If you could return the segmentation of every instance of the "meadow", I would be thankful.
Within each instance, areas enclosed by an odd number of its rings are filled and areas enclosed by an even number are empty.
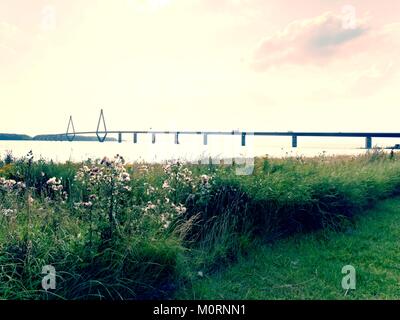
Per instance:
[[[400,295],[400,252],[399,248],[400,226],[400,198],[384,200],[375,207],[356,217],[353,225],[340,232],[321,230],[312,233],[295,235],[270,244],[260,244],[251,249],[246,257],[240,257],[237,262],[228,268],[196,278],[191,287],[183,287],[177,294],[178,299],[203,299],[212,300],[216,299],[233,300],[239,299],[260,300],[292,299],[301,300],[367,300],[398,300]],[[356,273],[354,289],[342,288],[343,267],[349,265],[353,266]]]
[[[395,197],[400,193],[400,156],[379,151],[374,151],[362,156],[350,156],[272,159],[265,157],[256,159],[253,175],[236,175],[236,165],[198,165],[175,161],[163,164],[125,163],[123,156],[85,161],[81,163],[56,163],[35,158],[32,153],[18,160],[8,153],[0,163],[0,299],[155,299],[196,298],[192,293],[197,288],[205,298],[204,288],[213,288],[210,283],[204,287],[197,282],[207,275],[216,275],[251,256],[255,249],[291,238],[322,231],[338,234],[353,227],[357,217],[383,200]],[[42,286],[42,268],[49,265],[56,269],[56,289],[44,290]]]

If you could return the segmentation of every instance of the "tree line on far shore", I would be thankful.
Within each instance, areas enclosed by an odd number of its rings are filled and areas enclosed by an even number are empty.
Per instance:
[[[68,140],[66,135],[64,134],[48,135],[37,135],[33,137],[30,136],[25,134],[18,134],[0,133],[0,140],[9,140],[13,141],[20,140],[29,140],[50,141],[66,141]],[[80,136],[76,135],[74,139],[76,141],[97,141],[97,137],[85,136]],[[114,141],[117,139],[113,138],[107,138],[106,141]]]

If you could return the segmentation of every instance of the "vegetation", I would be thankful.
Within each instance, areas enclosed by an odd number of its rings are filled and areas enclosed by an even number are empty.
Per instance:
[[[0,140],[31,140],[32,138],[30,136],[22,134],[14,134],[0,133]]]
[[[17,141],[20,140],[29,140],[50,141],[66,141],[68,140],[66,134],[44,135],[38,135],[33,137],[23,134],[14,134],[0,133],[0,141],[3,140]],[[89,136],[76,135],[74,138],[74,141],[97,141],[97,137]],[[116,139],[111,137],[107,137],[104,141],[116,141]]]
[[[213,274],[207,274],[193,279],[193,286],[181,290],[177,297],[183,299],[365,299],[398,299],[400,294],[399,284],[400,278],[398,240],[400,236],[400,198],[384,201],[365,214],[357,218],[357,223],[353,226],[346,228],[345,232],[339,233],[321,231],[305,235],[297,236],[272,244],[254,247],[246,258],[240,258],[237,264],[227,270]],[[344,265],[353,265],[356,271],[356,290],[344,290],[341,285],[343,275],[341,271]]]
[[[67,135],[65,134],[55,134],[51,135],[38,135],[33,137],[32,140],[49,141],[68,141]],[[95,136],[89,136],[77,135],[73,137],[74,141],[96,141],[99,139]],[[104,141],[116,141],[116,139],[111,137],[107,137]]]
[[[0,299],[145,299],[172,298],[199,277],[219,272],[230,264],[243,258],[259,243],[270,243],[296,233],[317,230],[343,231],[353,225],[355,215],[374,205],[377,201],[398,195],[400,190],[400,161],[396,155],[376,151],[365,156],[270,159],[264,157],[256,160],[253,174],[246,176],[235,175],[237,166],[183,164],[179,162],[149,165],[141,163],[127,164],[120,155],[112,159],[88,160],[83,163],[66,163],[58,164],[34,159],[32,153],[21,159],[16,159],[9,153],[0,164]],[[42,290],[42,268],[47,265],[55,266],[57,274],[56,290]]]

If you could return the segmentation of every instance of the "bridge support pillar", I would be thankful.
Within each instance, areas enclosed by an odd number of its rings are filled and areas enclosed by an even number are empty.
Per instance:
[[[134,133],[133,136],[133,143],[135,143],[136,145],[137,141],[137,133]]]
[[[122,133],[120,133],[122,132],[118,133],[118,143],[121,143],[122,141]]]
[[[154,133],[152,133],[152,144],[155,144],[156,140],[156,134]]]
[[[207,134],[203,134],[203,144],[206,145],[208,144],[208,138]]]
[[[177,133],[179,132],[175,133],[175,144],[179,144],[179,133]]]
[[[246,133],[242,133],[241,136],[241,146],[245,146],[246,144]]]
[[[292,148],[297,148],[297,136],[293,135],[292,138]]]
[[[372,147],[372,137],[368,136],[367,135],[365,142],[365,148],[367,149],[371,149]]]

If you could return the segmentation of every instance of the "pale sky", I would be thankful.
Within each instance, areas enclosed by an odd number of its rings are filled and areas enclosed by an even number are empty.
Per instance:
[[[350,2],[331,0],[116,0],[1,0],[0,6],[0,132],[36,134],[65,132],[70,114],[74,117],[75,129],[83,131],[95,130],[100,109],[104,109],[108,130],[164,129],[227,130],[233,129],[275,131],[400,131],[400,67],[400,0],[354,0]]]

